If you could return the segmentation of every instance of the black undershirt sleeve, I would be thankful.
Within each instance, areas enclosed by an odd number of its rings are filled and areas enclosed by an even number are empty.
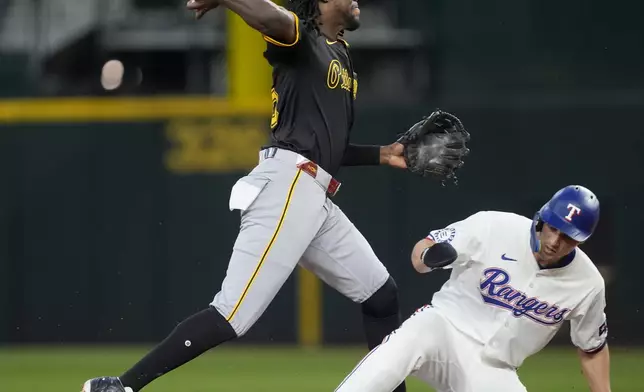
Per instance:
[[[349,144],[344,154],[342,164],[344,166],[380,165],[380,146]]]

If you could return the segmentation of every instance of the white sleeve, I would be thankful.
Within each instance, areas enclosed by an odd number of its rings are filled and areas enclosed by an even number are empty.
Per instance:
[[[442,229],[434,230],[427,235],[427,238],[437,243],[444,242],[450,243],[458,253],[458,257],[453,265],[461,265],[467,262],[480,252],[486,235],[487,235],[489,224],[489,219],[484,212],[478,212],[463,220],[453,223]]]
[[[573,314],[571,320],[571,339],[574,345],[586,352],[596,352],[602,349],[606,343],[607,335],[607,327],[606,316],[604,310],[606,305],[605,294],[605,290],[602,286],[602,289],[590,299],[588,303],[582,306],[576,314]]]

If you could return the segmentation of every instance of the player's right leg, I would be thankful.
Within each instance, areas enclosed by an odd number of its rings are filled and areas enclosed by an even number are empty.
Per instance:
[[[394,333],[383,343],[375,348],[367,354],[337,388],[335,392],[393,392],[423,360],[423,355],[414,341],[413,336],[403,328]]]
[[[409,318],[395,331],[391,334],[378,346],[365,356],[337,388],[335,392],[392,392],[410,375],[415,374],[418,370],[431,368],[434,372],[434,380],[426,380],[435,388],[439,390],[446,390],[441,379],[444,375],[444,370],[439,368],[449,359],[444,357],[445,350],[443,346],[450,343],[446,332],[445,321],[428,306],[420,309]]]
[[[293,165],[271,159],[263,162],[252,172],[237,183],[231,194],[231,207],[242,210],[240,232],[236,240],[222,287],[208,308],[188,318],[178,325],[167,338],[119,378],[102,378],[90,380],[85,384],[83,392],[123,392],[126,386],[137,392],[155,379],[193,359],[215,346],[244,334],[263,313],[287,279],[326,218],[323,206],[327,195],[309,174],[300,171]]]

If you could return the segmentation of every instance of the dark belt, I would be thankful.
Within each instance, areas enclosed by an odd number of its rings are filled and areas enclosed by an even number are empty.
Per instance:
[[[288,161],[292,160],[295,164],[297,168],[306,173],[316,180],[316,182],[324,188],[326,187],[326,193],[331,197],[336,195],[341,185],[339,181],[334,178],[317,164],[315,162],[311,161],[299,154],[289,150],[282,149],[275,147],[270,147],[260,151],[260,160],[278,157],[276,158],[283,161]]]

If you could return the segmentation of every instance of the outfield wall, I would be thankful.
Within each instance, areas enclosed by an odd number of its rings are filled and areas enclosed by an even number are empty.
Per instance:
[[[0,102],[0,342],[124,342],[157,341],[184,317],[208,304],[220,285],[238,226],[238,213],[228,211],[228,193],[235,180],[251,168],[257,157],[257,148],[265,142],[270,114],[263,103],[240,107],[217,101],[143,100]],[[471,155],[461,173],[458,186],[441,187],[438,183],[389,168],[346,168],[339,176],[344,185],[335,200],[367,238],[398,282],[405,315],[428,300],[448,275],[420,276],[412,270],[407,257],[415,241],[431,230],[481,209],[509,210],[531,216],[555,190],[570,183],[580,183],[594,189],[602,203],[602,219],[596,236],[583,246],[601,268],[608,280],[608,317],[611,340],[623,344],[644,343],[637,328],[643,324],[638,277],[644,274],[638,247],[644,215],[644,183],[642,150],[644,144],[637,107],[579,106],[556,109],[448,108],[460,116],[472,134]],[[256,342],[354,343],[362,340],[359,308],[322,285],[296,284],[309,278],[299,272],[292,277],[246,340]],[[384,108],[359,109],[354,138],[357,143],[388,143],[428,109],[420,107]]]

